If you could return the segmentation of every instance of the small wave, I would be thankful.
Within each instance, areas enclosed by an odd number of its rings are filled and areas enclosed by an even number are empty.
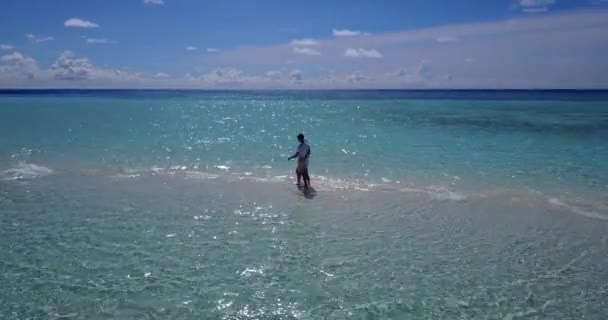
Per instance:
[[[371,183],[367,181],[356,179],[344,179],[319,175],[315,175],[311,181],[315,189],[321,191],[349,191],[368,192],[377,191],[400,192],[419,193],[427,195],[437,200],[461,201],[467,200],[467,196],[443,187],[432,186],[424,188],[413,188],[401,187],[401,185],[386,178],[383,179],[383,183]],[[198,180],[202,180],[223,179],[228,181],[239,180],[246,180],[264,183],[288,183],[295,182],[294,176],[288,175],[274,175],[262,176],[256,175],[252,172],[229,172],[230,167],[223,165],[217,165],[213,167],[221,170],[213,173],[197,170],[188,170],[187,166],[175,165],[167,168],[153,167],[147,170],[127,169],[123,169],[123,173],[113,176],[116,178],[134,178],[139,177],[147,172],[154,175],[183,176],[189,179]]]
[[[30,180],[35,179],[39,177],[46,176],[55,172],[47,167],[34,164],[21,162],[16,167],[0,172],[0,179],[5,181],[9,181]]]
[[[560,199],[555,197],[547,197],[547,202],[552,205],[558,207],[565,209],[573,213],[587,218],[605,221],[608,221],[608,215],[606,215],[593,211],[583,209],[577,206],[571,205]]]

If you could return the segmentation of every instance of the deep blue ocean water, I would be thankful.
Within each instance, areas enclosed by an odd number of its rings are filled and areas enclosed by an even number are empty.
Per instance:
[[[606,319],[608,310],[608,91],[204,91],[52,90],[36,91],[0,90],[0,228],[1,232],[0,319],[54,318],[99,319],[157,318],[162,319],[516,319]],[[286,160],[296,149],[298,132],[304,132],[312,148],[310,171],[315,192],[303,194],[293,184],[294,163]]]

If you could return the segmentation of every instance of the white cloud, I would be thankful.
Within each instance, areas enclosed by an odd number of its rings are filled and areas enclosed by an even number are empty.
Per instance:
[[[36,61],[33,58],[27,57],[18,52],[14,52],[0,57],[0,87],[11,85],[18,85],[21,83],[28,83],[35,79],[36,75],[39,71]]]
[[[197,49],[197,47],[192,46],[188,46],[187,45],[186,50],[191,51],[196,51]]]
[[[87,28],[97,28],[100,26],[99,25],[93,22],[85,20],[83,20],[79,18],[70,18],[64,22],[64,26],[66,27]]]
[[[344,56],[354,58],[382,58],[383,56],[379,51],[374,49],[353,48],[349,48],[344,51]]]
[[[192,88],[225,89],[245,88],[248,89],[280,89],[299,88],[306,87],[306,81],[301,70],[297,69],[285,70],[271,70],[261,74],[245,74],[242,70],[235,68],[220,68],[198,75],[188,73],[181,79],[183,87]]]
[[[25,56],[18,52],[14,52],[0,57],[0,87],[5,88],[13,87],[58,88],[80,88],[91,87],[95,88],[114,87],[120,88],[128,87],[135,88],[140,86],[144,78],[143,73],[132,72],[114,69],[101,68],[96,66],[86,58],[79,58],[69,51],[64,51],[54,63],[47,68],[39,68],[36,61],[32,58]],[[146,81],[150,83],[166,80],[149,77]]]
[[[321,54],[320,51],[309,48],[294,47],[293,49],[293,53],[297,54],[313,56],[317,56]]]
[[[14,46],[7,44],[0,44],[0,50],[10,50],[14,49]]]
[[[295,46],[284,42],[273,46],[241,47],[207,55],[186,77],[177,77],[171,69],[171,76],[155,76],[156,72],[145,74],[96,66],[91,60],[66,53],[52,65],[40,66],[31,58],[12,53],[0,59],[0,87],[81,87],[148,88],[241,89],[301,88],[306,89],[394,88],[608,88],[608,62],[603,53],[608,51],[608,10],[595,9],[594,11],[572,11],[547,15],[533,15],[517,16],[507,20],[443,26],[424,29],[382,33],[367,36],[331,38],[322,41],[322,54],[306,60],[294,54],[294,48],[321,49],[317,47]],[[362,59],[370,53],[361,54],[360,47],[368,51],[375,50],[382,54],[383,59]],[[446,44],[436,42],[441,35],[467,40]],[[343,57],[350,48],[352,55],[362,58],[354,63]],[[216,66],[229,67],[202,73],[193,70],[211,70]]]
[[[86,86],[90,85],[101,86],[114,86],[118,84],[123,86],[127,86],[131,83],[137,83],[142,80],[142,74],[115,69],[109,69],[97,67],[87,58],[77,58],[73,52],[69,51],[65,51],[60,56],[50,67],[49,69],[45,71],[47,79],[50,83],[61,83],[65,86]]]
[[[357,36],[362,35],[362,32],[360,31],[351,30],[347,29],[334,29],[332,30],[333,36],[338,37],[353,36]]]
[[[27,34],[26,37],[28,39],[32,42],[35,43],[40,43],[54,40],[55,39],[51,36],[42,36],[31,34]]]
[[[76,80],[89,79],[95,69],[88,59],[84,58],[75,58],[74,54],[70,51],[64,51],[60,56],[58,60],[52,65],[51,64],[51,69],[54,73],[54,78],[58,80]]]
[[[544,13],[549,11],[549,8],[547,7],[539,7],[535,8],[523,8],[522,11],[526,13]]]
[[[296,46],[311,46],[318,45],[319,43],[319,42],[313,39],[309,38],[305,38],[303,39],[296,39],[291,41],[290,44]]]
[[[555,4],[556,1],[554,0],[519,0],[519,5],[523,7],[538,7],[547,6]]]
[[[301,70],[297,69],[293,69],[291,70],[276,70],[268,71],[263,78],[267,80],[274,81],[278,83],[293,82],[301,83],[303,80],[303,75]],[[252,78],[255,79],[255,76]]]
[[[143,2],[144,4],[153,5],[164,5],[164,1],[162,0],[144,0]]]
[[[357,68],[367,79],[359,84],[371,87],[411,87],[440,88],[445,85],[454,88],[608,88],[608,62],[603,53],[608,51],[608,10],[595,10],[562,12],[549,15],[525,15],[503,20],[444,26],[423,29],[381,33],[366,36],[333,38],[322,41],[322,55],[311,59],[294,59],[293,47],[287,43],[261,47],[246,47],[225,51],[205,62],[211,65],[233,66],[242,70],[276,69],[287,65],[286,61],[294,60],[293,65],[306,72],[307,77],[302,86],[307,87],[321,85],[336,86]],[[357,48],[374,49],[382,55],[382,59],[359,59],[356,64],[343,58],[348,48],[353,56],[361,56]],[[335,70],[336,74],[341,74],[340,78],[332,78],[334,82],[323,82],[318,79],[328,72],[323,70]],[[410,72],[406,77],[385,76],[390,72],[404,67]],[[439,36],[449,36],[460,40],[448,44],[436,42]],[[444,81],[446,75],[451,75],[450,84]],[[427,61],[427,66],[419,67],[422,60]]]
[[[435,39],[438,42],[443,43],[452,42],[456,42],[460,40],[456,37],[450,36],[440,36]]]
[[[13,52],[13,53],[5,55],[1,57],[0,56],[0,61],[5,62],[9,62],[9,63],[21,61],[25,58],[24,57],[21,53],[17,52]]]
[[[220,52],[220,50],[216,48],[208,48],[205,50],[209,53],[216,53]]]
[[[163,72],[160,72],[154,75],[156,76],[153,77],[160,78],[168,78],[169,76],[168,74]]]
[[[116,44],[117,42],[113,40],[111,40],[100,38],[87,38],[86,41],[87,43],[92,44]]]
[[[290,80],[296,83],[302,83],[303,79],[303,77],[302,72],[298,69],[294,69],[296,70],[292,70],[289,75],[290,76]]]
[[[310,59],[297,59],[296,67],[307,72],[306,76],[296,88],[430,88],[453,87],[467,88],[594,87],[608,87],[608,62],[599,54],[606,51],[608,44],[603,41],[608,35],[608,12],[582,12],[548,16],[532,16],[501,21],[450,26],[428,29],[378,34],[372,36],[331,39],[323,42],[323,55]],[[289,79],[289,71],[283,71],[280,80],[271,80],[259,75],[246,73],[242,70],[281,70],[286,60],[293,59],[293,47],[282,44],[273,47],[230,50],[214,56],[207,63],[211,66],[216,65],[229,66],[239,71],[239,75],[231,81],[211,81],[212,77],[193,82],[193,87],[230,88],[232,82],[235,88],[253,88],[296,87]],[[362,59],[355,64],[340,58],[348,48],[358,48],[375,49],[384,55],[384,59]],[[468,40],[452,43],[448,47],[435,42],[438,35],[448,35]],[[399,77],[387,77],[383,73],[405,67],[409,72]],[[477,62],[470,64],[463,62],[468,57],[475,57]],[[554,63],[552,58],[557,56],[564,60]],[[336,70],[331,77],[326,70]],[[236,53],[242,53],[242,59]]]
[[[240,70],[233,68],[220,68],[212,71],[197,78],[205,83],[210,84],[217,87],[240,87],[244,81]]]
[[[89,83],[102,86],[105,85],[111,86],[118,83],[123,86],[131,81],[141,78],[140,74],[116,70],[95,67],[87,58],[76,58],[74,54],[69,51],[65,51],[60,56],[48,69],[39,69],[35,60],[16,53],[1,58],[0,71],[0,83],[4,83],[7,80],[1,76],[8,74],[8,84],[12,86],[18,85],[22,86],[51,87],[86,87]]]
[[[350,83],[357,83],[361,82],[367,78],[360,72],[358,71],[356,71],[349,75],[348,74],[347,81]]]
[[[385,75],[388,77],[405,77],[409,74],[408,73],[406,68],[399,68],[398,70],[394,71],[387,72]]]
[[[266,72],[265,76],[269,79],[272,80],[280,80],[283,75],[283,71],[273,70],[271,71]]]
[[[528,13],[538,13],[547,12],[551,6],[555,4],[556,0],[519,0],[518,4],[522,11]]]

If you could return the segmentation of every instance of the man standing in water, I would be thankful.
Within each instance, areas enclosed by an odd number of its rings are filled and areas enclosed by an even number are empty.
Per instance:
[[[308,171],[309,158],[311,153],[310,147],[304,139],[304,136],[301,132],[297,137],[299,144],[296,153],[292,156],[288,158],[288,161],[296,157],[298,161],[296,171],[297,180],[297,184],[300,185],[301,178],[305,179],[304,180],[304,187],[309,189],[310,185],[310,179]]]

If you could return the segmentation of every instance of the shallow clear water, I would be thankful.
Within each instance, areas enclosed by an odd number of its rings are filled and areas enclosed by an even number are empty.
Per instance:
[[[608,98],[602,93],[314,92],[118,92],[13,92],[0,95],[0,201],[1,259],[0,319],[52,318],[101,319],[153,318],[164,319],[416,319],[605,319],[608,312]],[[285,160],[296,148],[295,134],[304,131],[312,147],[311,173],[316,192],[304,195],[292,185],[293,164]]]

